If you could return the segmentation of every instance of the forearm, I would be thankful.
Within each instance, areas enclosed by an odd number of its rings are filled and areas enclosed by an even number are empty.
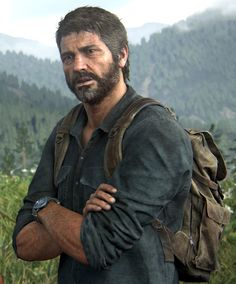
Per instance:
[[[54,258],[61,254],[61,250],[57,243],[53,240],[42,224],[36,222],[32,222],[23,227],[22,229],[18,234],[16,238],[17,256],[22,259],[28,261],[38,261],[50,259]]]
[[[74,258],[81,263],[88,264],[83,248],[80,238],[80,228],[83,220],[83,216],[79,214],[65,208],[52,202],[50,202],[47,207],[42,210],[38,213],[38,217],[40,221],[50,235],[58,244],[61,248],[63,252],[70,256]]]

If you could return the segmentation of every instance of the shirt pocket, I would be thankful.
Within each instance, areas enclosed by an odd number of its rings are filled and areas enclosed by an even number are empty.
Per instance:
[[[69,205],[68,202],[70,177],[71,177],[71,171],[72,167],[70,166],[62,166],[59,172],[57,180],[58,196],[58,198],[61,204],[63,205],[67,205],[66,207]]]

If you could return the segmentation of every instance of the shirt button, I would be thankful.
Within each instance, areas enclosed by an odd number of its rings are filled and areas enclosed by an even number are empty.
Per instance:
[[[82,156],[79,158],[82,160],[85,158]]]
[[[75,185],[78,186],[79,182],[77,181],[76,180]]]

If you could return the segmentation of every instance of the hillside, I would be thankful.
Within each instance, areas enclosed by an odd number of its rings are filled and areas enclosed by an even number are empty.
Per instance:
[[[48,59],[39,59],[33,56],[26,55],[21,52],[17,53],[13,51],[7,51],[5,52],[0,52],[0,72],[6,72],[7,74],[11,74],[17,77],[20,83],[23,81],[29,84],[34,84],[38,87],[41,88],[45,87],[54,92],[55,91],[60,90],[61,93],[66,96],[72,96],[65,82],[64,76],[62,68],[61,62],[57,61],[52,61]]]
[[[142,95],[155,97],[174,108],[180,118],[188,118],[191,122],[203,125],[226,119],[236,119],[236,82],[235,78],[236,70],[236,16],[225,16],[217,11],[211,11],[192,17],[171,27],[164,28],[161,33],[153,34],[147,42],[144,38],[140,45],[131,45],[131,83]],[[30,84],[35,84],[40,88],[45,87],[53,91],[60,90],[63,95],[72,97],[66,85],[60,62],[56,61],[52,62],[48,59],[40,60],[32,56],[26,56],[22,53],[8,52],[0,53],[0,71],[5,71],[18,77],[19,81],[24,81]]]
[[[5,34],[0,33],[0,51],[4,53],[7,51],[14,51],[18,53],[20,52],[24,52],[24,54],[28,55],[32,55],[39,58],[44,59],[49,58],[52,60],[59,60],[59,53],[56,47],[57,46],[48,46],[40,43],[36,41],[27,39],[9,36]]]
[[[154,97],[173,107],[179,116],[198,121],[200,123],[212,123],[216,121],[227,119],[236,119],[236,82],[235,78],[236,72],[236,18],[221,17],[220,20],[208,22],[204,25],[200,24],[191,29],[184,30],[176,26],[164,29],[161,34],[155,34],[151,36],[149,42],[143,41],[141,45],[132,47],[132,80],[137,89],[144,95]]]
[[[53,92],[45,88],[40,89],[36,86],[27,84],[25,82],[19,83],[17,78],[11,75],[7,75],[6,73],[0,73],[0,118],[1,122],[0,135],[1,142],[0,157],[0,168],[3,161],[2,157],[9,158],[14,151],[15,155],[15,167],[22,166],[22,163],[28,163],[24,166],[38,162],[39,156],[39,149],[41,151],[46,139],[58,120],[64,115],[65,115],[72,106],[76,104],[75,100],[70,99],[61,96],[60,92]]]
[[[0,33],[0,52],[4,53],[7,51],[18,52],[16,53],[22,52],[27,55],[32,55],[40,59],[49,59],[54,61],[60,59],[59,53],[56,44],[56,42],[51,46],[46,45],[36,41],[7,35]],[[140,43],[142,38],[149,39],[149,37],[152,33],[159,32],[168,25],[157,23],[147,23],[139,27],[129,28],[128,27],[127,31],[129,42],[133,44],[137,44]]]
[[[171,27],[164,28],[161,33],[152,34],[149,40],[142,39],[141,44],[130,46],[131,62],[131,83],[140,94],[156,98],[174,109],[183,126],[207,129],[211,128],[215,133],[224,149],[233,148],[229,145],[236,140],[236,40],[236,16],[225,16],[218,12],[208,12],[204,14],[195,16]],[[74,97],[67,88],[62,70],[61,62],[57,61],[43,60],[17,52],[0,53],[0,72],[7,72],[0,75],[0,108],[2,125],[0,135],[3,147],[7,145],[13,150],[19,124],[25,123],[30,126],[30,136],[39,146],[34,146],[40,148],[45,138],[57,119],[74,103],[71,99],[61,97],[61,95]]]
[[[149,40],[150,35],[154,33],[158,33],[162,31],[163,28],[167,26],[167,25],[159,23],[147,23],[139,27],[130,28],[127,30],[129,43],[134,45],[136,44],[140,44],[142,39],[143,38],[147,40]]]

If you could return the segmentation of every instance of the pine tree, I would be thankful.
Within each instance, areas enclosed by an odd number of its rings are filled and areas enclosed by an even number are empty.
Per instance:
[[[2,172],[7,175],[10,175],[12,171],[15,167],[15,157],[11,150],[7,147],[4,147],[4,154],[2,159],[1,168]]]
[[[18,157],[19,168],[24,169],[28,169],[31,163],[31,157],[33,150],[32,143],[28,129],[25,123],[24,123],[20,125],[16,125],[16,131],[17,135],[16,140],[16,152],[17,152],[19,156]]]

